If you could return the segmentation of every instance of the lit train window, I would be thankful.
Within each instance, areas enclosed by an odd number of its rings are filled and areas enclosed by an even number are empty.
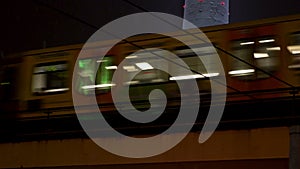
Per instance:
[[[292,61],[288,67],[290,69],[295,70],[299,70],[300,68],[300,32],[295,32],[297,33],[294,33],[289,36],[289,40],[287,48],[289,51],[293,56]]]
[[[112,83],[112,77],[114,73],[114,71],[118,68],[116,67],[118,66],[114,65],[114,61],[112,56],[106,56],[100,63],[98,70],[97,70],[95,82],[96,84],[96,93],[100,93],[107,92],[111,87],[115,85],[115,84]]]
[[[124,77],[124,84],[127,85],[143,84],[150,83],[155,83],[164,82],[168,81],[168,73],[165,72],[161,70],[154,68],[156,67],[160,67],[163,69],[168,70],[168,61],[163,57],[167,57],[167,54],[162,50],[152,49],[154,50],[148,49],[146,50],[137,52],[129,55],[124,59],[123,63],[122,68],[126,73],[127,77]],[[138,73],[136,72],[141,71]]]
[[[218,67],[217,62],[218,64],[218,60],[215,60],[220,57],[214,57],[215,54],[216,56],[215,50],[213,47],[208,44],[203,44],[199,45],[195,45],[193,46],[193,50],[187,47],[186,46],[177,48],[174,52],[177,56],[178,56],[187,64],[188,68],[189,69],[193,72],[192,74],[188,73],[188,74],[184,73],[183,67],[179,68],[176,68],[176,65],[170,66],[173,73],[179,75],[176,77],[171,77],[170,80],[176,80],[195,79],[199,79],[209,77],[215,77],[219,76]],[[203,61],[205,61],[206,65],[204,66],[202,62]],[[198,56],[194,53],[195,52],[197,52]],[[175,66],[175,68],[172,67]]]
[[[60,62],[45,63],[39,64],[34,67],[32,79],[32,92],[35,94],[49,94],[63,92],[68,91],[69,89],[67,85],[67,63],[64,61]]]
[[[234,55],[244,61],[253,65],[254,64],[254,60],[252,56],[252,55],[254,51],[254,46],[255,42],[252,40],[246,39],[248,40],[239,40],[232,42],[232,47],[233,55]],[[247,64],[240,61],[236,59],[232,58],[231,61],[230,66],[231,68],[228,74],[232,76],[242,77],[242,79],[254,79],[254,72],[255,72],[254,68]]]
[[[276,43],[275,39],[272,37],[263,37],[261,38],[238,40],[232,42],[232,54],[242,60],[239,60],[235,58],[231,58],[230,70],[228,74],[233,77],[237,77],[242,80],[253,80],[258,79],[265,78],[269,77],[269,75],[259,70],[263,70],[270,73],[274,73],[277,69],[279,65],[279,57],[281,48]]]
[[[277,44],[274,37],[265,37],[261,38],[258,38],[257,41],[258,42],[255,49],[253,56],[254,57],[256,66],[261,69],[267,72],[272,73],[276,72],[276,70],[278,70],[279,65],[279,61],[280,51],[281,49],[279,45],[277,45]],[[257,78],[266,78],[270,76],[261,71],[256,71],[256,74]]]
[[[79,60],[78,65],[79,71],[78,76],[76,80],[76,90],[80,93],[86,95],[92,94],[92,92],[96,90],[96,93],[101,93],[105,92],[113,86],[114,86],[111,81],[113,73],[117,66],[113,65],[113,61],[112,57],[104,57],[101,61],[96,58],[91,58],[83,59]],[[98,64],[100,64],[98,70],[96,70],[96,68]]]

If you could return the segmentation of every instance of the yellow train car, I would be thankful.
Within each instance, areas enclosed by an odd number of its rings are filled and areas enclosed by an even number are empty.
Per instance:
[[[115,111],[110,89],[116,85],[111,82],[115,71],[120,68],[119,64],[123,64],[121,68],[128,73],[121,78],[132,80],[121,84],[130,86],[131,100],[140,110],[149,108],[148,95],[154,88],[164,89],[168,100],[173,100],[169,105],[178,106],[180,94],[176,85],[175,80],[197,79],[197,83],[204,101],[210,102],[211,80],[218,79],[219,72],[214,72],[214,60],[210,61],[210,65],[203,65],[190,49],[183,44],[171,38],[160,35],[149,34],[129,38],[121,42],[108,52],[103,60],[99,60],[99,50],[106,47],[111,41],[92,44],[86,49],[84,59],[76,60],[82,48],[82,44],[42,49],[16,54],[17,61],[8,61],[0,67],[0,86],[1,110],[2,114],[16,114],[20,118],[54,115],[74,114],[72,98],[72,83],[75,91],[73,97],[80,98],[85,101],[80,104],[84,106],[88,106],[91,93],[95,92],[98,103],[104,111]],[[227,89],[227,102],[244,100],[283,98],[291,96],[297,91],[300,83],[299,75],[300,37],[300,15],[269,19],[249,22],[201,28],[210,41],[214,50],[216,50],[221,60],[225,73],[227,83],[223,84]],[[157,52],[162,56],[171,54],[165,51],[169,51],[178,56],[191,68],[193,73],[188,76],[182,74],[180,79],[171,76],[166,72],[155,69],[144,69],[136,63],[144,63],[148,61],[154,64],[161,65],[171,71],[176,72],[168,60],[153,58],[153,53]],[[209,48],[202,44],[197,44],[198,40],[192,40],[198,36],[190,31],[172,32],[170,35],[186,37],[191,44],[195,46],[194,50],[202,51],[202,57],[209,60],[212,54]],[[137,53],[140,49],[150,49],[150,50]],[[142,71],[138,74],[134,73],[137,69]],[[75,67],[77,71],[77,75],[73,74]],[[164,51],[153,51],[159,49]],[[100,65],[98,70],[96,64]],[[71,79],[76,76],[75,81]]]

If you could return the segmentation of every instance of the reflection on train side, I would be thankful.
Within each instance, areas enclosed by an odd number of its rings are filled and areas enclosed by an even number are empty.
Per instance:
[[[124,77],[124,85],[144,84],[148,83],[152,83],[167,82],[168,80],[168,73],[162,70],[167,70],[169,66],[167,60],[163,59],[167,53],[164,53],[163,51],[156,49],[146,49],[148,50],[144,50],[136,52],[130,55],[125,57],[125,59],[120,66],[125,71],[124,74],[127,77]],[[157,69],[156,67],[161,67],[161,69]]]
[[[300,69],[300,32],[297,32],[290,34],[289,38],[289,42],[287,48],[290,53],[293,57],[292,58],[292,62],[288,67],[289,69],[296,70]]]
[[[172,53],[168,51],[155,48],[145,50],[141,50],[125,57],[123,61],[118,65],[115,63],[114,56],[107,56],[100,60],[96,57],[83,59],[79,60],[78,65],[80,69],[76,82],[76,90],[82,94],[87,95],[95,89],[100,93],[108,89],[111,87],[116,85],[112,80],[113,74],[118,68],[122,74],[120,81],[125,85],[154,84],[164,83],[170,81],[178,80],[199,79],[209,78],[218,76],[217,68],[215,64],[218,63],[212,55],[217,55],[212,46],[208,46],[206,47],[199,47],[192,50],[188,48],[181,49],[177,49]],[[197,56],[194,51],[201,52],[201,56]],[[202,61],[206,61],[207,65],[203,65]],[[100,63],[98,70],[96,62]],[[93,77],[96,77],[94,85]],[[179,56],[176,59],[175,54]]]
[[[213,54],[212,52],[197,56],[194,51],[200,52],[198,51],[204,52],[208,50],[208,48],[212,51],[212,47],[198,47],[193,49],[177,49],[172,53],[167,51],[154,49],[135,53],[132,55],[126,57],[125,62],[123,68],[127,70],[127,72],[129,79],[133,78],[133,80],[126,83],[135,84],[151,83],[162,82],[166,82],[170,80],[178,80],[199,79],[209,77],[217,76],[220,74],[217,72],[212,73],[214,69],[213,68],[214,61],[209,59],[209,54]],[[205,59],[211,61],[209,65],[204,66],[202,62]],[[142,72],[133,77],[135,70],[136,72],[139,68]],[[159,66],[160,70],[153,68]],[[180,57],[175,57],[174,53],[175,54]],[[179,61],[182,60],[183,62]]]
[[[232,49],[234,56],[238,57],[240,60],[233,58],[231,59],[230,70],[228,73],[231,76],[235,76],[243,80],[253,80],[257,79],[266,78],[270,76],[264,72],[259,70],[263,70],[269,73],[273,73],[277,71],[279,66],[280,46],[278,46],[274,37],[264,37],[262,38],[248,39],[236,40],[232,42]]]

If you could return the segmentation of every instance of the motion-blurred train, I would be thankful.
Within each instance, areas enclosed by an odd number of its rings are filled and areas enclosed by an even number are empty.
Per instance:
[[[143,108],[144,101],[148,99],[149,92],[157,88],[164,90],[168,99],[175,100],[181,95],[176,86],[175,80],[185,81],[196,78],[200,93],[207,94],[211,91],[210,80],[218,80],[219,72],[214,72],[214,61],[211,61],[211,65],[204,65],[195,55],[194,51],[200,51],[202,57],[208,60],[212,54],[209,47],[204,44],[194,44],[193,37],[198,36],[182,31],[175,35],[187,38],[193,46],[192,50],[181,43],[164,36],[156,34],[149,34],[131,37],[121,42],[108,52],[103,59],[99,60],[98,50],[106,46],[111,42],[96,42],[86,49],[85,56],[76,61],[78,55],[82,48],[82,44],[41,49],[29,51],[12,55],[1,61],[0,74],[0,113],[5,115],[12,114],[21,118],[26,118],[40,116],[45,116],[44,112],[52,111],[58,115],[73,113],[72,88],[72,83],[75,91],[73,97],[87,99],[95,92],[99,104],[103,111],[111,111],[113,102],[110,89],[116,86],[112,80],[114,72],[118,69],[122,69],[130,81],[125,81],[120,85],[130,85],[130,100],[137,105],[137,109]],[[300,15],[268,19],[249,22],[201,28],[210,41],[222,61],[226,78],[227,98],[227,102],[243,100],[280,98],[292,96],[300,85]],[[172,76],[167,72],[152,68],[153,64],[161,64],[171,71],[176,72],[175,68],[170,65],[169,61],[154,55],[165,55],[157,49],[167,50],[180,57],[192,70],[191,75],[178,72],[178,76]],[[72,82],[74,67],[79,71]],[[147,49],[137,53],[137,46]],[[122,62],[122,66],[118,65]]]

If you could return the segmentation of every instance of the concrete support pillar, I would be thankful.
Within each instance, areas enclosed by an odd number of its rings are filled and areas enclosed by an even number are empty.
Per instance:
[[[210,26],[223,24],[227,24],[229,21],[229,0],[185,0],[184,11],[184,19],[188,20],[189,21],[198,27]],[[186,26],[184,22],[183,27],[184,29],[188,29],[187,24]]]
[[[289,169],[300,169],[300,125],[290,126],[290,144],[289,161]]]

